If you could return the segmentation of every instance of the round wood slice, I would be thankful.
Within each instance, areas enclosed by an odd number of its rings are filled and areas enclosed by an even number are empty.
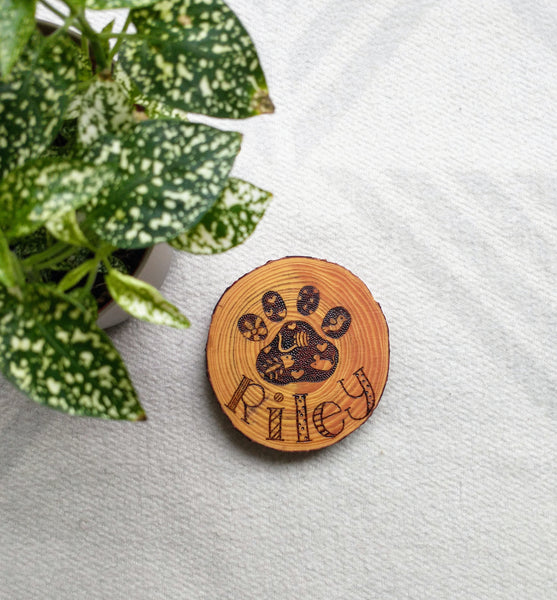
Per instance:
[[[369,418],[379,401],[387,379],[389,360],[388,328],[380,307],[363,282],[345,268],[327,261],[304,257],[287,257],[266,264],[245,275],[228,288],[216,306],[211,323],[206,350],[209,377],[219,403],[234,425],[253,441],[278,450],[299,451],[318,449],[335,443],[355,430]]]

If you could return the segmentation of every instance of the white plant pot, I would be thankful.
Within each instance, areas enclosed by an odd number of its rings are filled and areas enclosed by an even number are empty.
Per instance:
[[[173,250],[168,244],[160,244],[148,249],[139,266],[133,274],[137,278],[146,282],[157,288],[161,286],[168,272],[170,266]],[[112,300],[99,311],[97,323],[101,328],[106,329],[122,322],[131,316]]]

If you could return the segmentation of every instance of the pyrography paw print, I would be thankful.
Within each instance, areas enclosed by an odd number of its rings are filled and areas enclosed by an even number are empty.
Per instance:
[[[280,329],[272,341],[260,351],[256,360],[256,370],[266,381],[280,385],[296,382],[318,382],[326,380],[334,373],[339,361],[339,351],[332,342],[319,335],[311,324],[305,320],[290,320],[283,323]],[[351,317],[348,311],[341,305],[329,310],[322,321],[320,328],[324,335],[333,339],[338,339],[346,334],[350,326]],[[253,313],[245,313],[238,321],[238,329],[245,338],[252,342],[262,342],[268,337],[268,328],[263,318]],[[278,292],[268,291],[261,298],[263,312],[268,320],[275,323],[283,322],[287,315],[287,306]],[[299,290],[296,306],[297,312],[304,317],[311,317],[319,307],[320,297],[319,290],[312,286],[305,286]]]

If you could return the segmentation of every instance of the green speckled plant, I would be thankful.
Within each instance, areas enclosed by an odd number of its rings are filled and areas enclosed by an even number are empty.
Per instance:
[[[0,0],[0,367],[4,375],[33,400],[69,413],[137,421],[146,418],[121,358],[105,333],[96,325],[97,305],[91,290],[101,271],[112,298],[136,318],[181,328],[189,325],[186,318],[155,289],[122,271],[117,252],[146,248],[165,241],[178,249],[201,253],[221,252],[242,242],[254,229],[271,195],[248,183],[228,177],[242,136],[188,120],[190,113],[238,119],[273,111],[262,69],[250,37],[232,11],[220,0],[67,0],[63,11],[44,2],[64,23],[48,35],[35,24],[36,0]],[[87,21],[85,9],[130,8],[123,32],[114,33],[111,24],[96,33]],[[77,30],[81,43],[72,38],[69,30]]]

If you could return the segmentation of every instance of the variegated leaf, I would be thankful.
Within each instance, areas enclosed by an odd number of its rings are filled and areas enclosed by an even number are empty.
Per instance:
[[[16,258],[10,249],[6,238],[0,230],[0,284],[12,291],[22,282],[18,272]]]
[[[71,208],[49,219],[45,224],[46,229],[57,239],[72,245],[88,247],[90,243],[80,228],[75,210]]]
[[[106,284],[112,297],[123,309],[136,318],[147,322],[175,327],[181,329],[189,327],[189,322],[179,309],[166,300],[154,287],[142,281],[113,269],[105,277]]]
[[[106,133],[118,133],[122,135],[130,131],[136,123],[133,115],[134,107],[128,96],[118,82],[112,81],[95,80],[82,97],[79,107],[77,130],[78,143],[86,147]]]
[[[46,286],[36,286],[28,287],[23,301],[19,301],[0,286],[0,367],[6,377],[33,400],[68,413],[114,419],[139,420],[146,418],[139,402],[123,361],[107,336],[95,323],[96,314],[84,311],[80,304]]]
[[[94,295],[81,286],[66,292],[65,296],[69,297],[71,301],[80,306],[82,310],[90,314],[95,321],[98,319],[98,302]]]
[[[95,166],[76,160],[60,160],[51,157],[30,162],[10,172],[0,183],[0,225],[9,239],[28,235],[50,220],[65,212],[70,208],[77,208],[95,199],[100,192],[114,178],[114,170],[106,166]]]
[[[120,50],[120,63],[144,95],[185,111],[229,118],[244,118],[274,110],[255,48],[248,34],[236,16],[222,0],[162,0],[151,6],[132,11],[132,20],[140,36],[124,41]]]
[[[31,39],[29,44],[5,81],[0,82],[0,176],[28,160],[39,156],[55,137],[61,125],[71,97],[75,90],[77,71],[77,53],[74,45],[69,38],[61,36],[43,38],[37,33]]]
[[[123,88],[133,103],[142,107],[142,115],[136,111],[135,116],[137,120],[143,120],[160,118],[179,119],[177,120],[189,121],[188,115],[185,111],[172,107],[167,106],[163,101],[153,99],[143,95],[127,74],[117,62],[114,67],[114,78]]]
[[[234,159],[240,148],[241,135],[236,133],[221,131],[205,125],[168,120],[156,120],[139,123],[130,135],[123,139],[108,135],[95,142],[86,152],[84,160],[97,165],[109,165],[118,169],[118,175],[111,186],[104,189],[95,207],[90,210],[86,222],[102,239],[119,248],[141,248],[172,239],[199,221],[216,200],[225,184]]]
[[[197,226],[184,232],[169,243],[175,248],[198,254],[210,254],[224,252],[242,243],[254,230],[270,202],[272,195],[247,182],[231,177],[218,200],[206,214]]]
[[[71,270],[67,272],[57,285],[57,289],[61,292],[71,289],[75,286],[94,269],[97,270],[99,263],[97,259],[90,259],[83,262]]]
[[[8,74],[23,50],[28,40],[35,28],[35,10],[36,0],[0,0],[0,72],[4,77]]]

